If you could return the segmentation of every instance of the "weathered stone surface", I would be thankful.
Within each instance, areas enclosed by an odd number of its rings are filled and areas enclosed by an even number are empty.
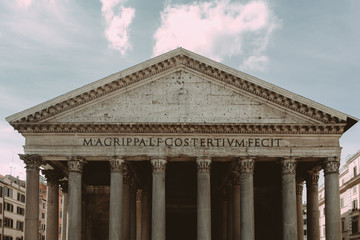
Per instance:
[[[215,123],[219,122],[226,123],[304,123],[316,122],[305,118],[300,118],[289,111],[285,111],[273,108],[266,102],[255,97],[219,84],[196,74],[191,73],[183,70],[152,81],[144,85],[123,91],[94,103],[86,105],[81,109],[51,120],[51,122],[123,122],[127,123],[132,122],[164,122]]]

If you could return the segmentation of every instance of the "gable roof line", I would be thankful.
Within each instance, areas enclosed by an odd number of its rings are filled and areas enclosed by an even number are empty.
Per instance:
[[[43,111],[60,103],[67,101],[94,90],[105,86],[120,79],[129,77],[133,74],[136,74],[150,67],[155,66],[155,72],[152,73],[153,69],[146,71],[151,71],[150,74],[157,74],[155,65],[161,63],[168,61],[174,61],[167,64],[169,68],[183,65],[199,71],[198,67],[205,71],[216,71],[216,74],[228,74],[246,81],[251,85],[273,92],[276,94],[280,94],[287,98],[297,101],[300,105],[304,104],[315,109],[336,117],[344,121],[352,120],[353,122],[350,127],[358,121],[358,119],[301,96],[282,88],[232,68],[182,48],[178,48],[131,67],[98,80],[42,103],[8,117],[5,119],[10,123],[18,121],[23,118],[29,116],[38,112]],[[181,61],[184,56],[189,58],[190,61]],[[67,108],[61,111],[66,111],[75,106],[70,106]],[[104,95],[95,95],[95,99]],[[177,56],[180,60],[174,60]],[[193,62],[194,66],[191,66],[191,60]],[[128,84],[132,84],[130,79]],[[147,76],[141,76],[147,79]],[[194,62],[198,62],[197,66]],[[210,75],[214,72],[212,72],[207,75]],[[90,98],[90,101],[94,98]]]

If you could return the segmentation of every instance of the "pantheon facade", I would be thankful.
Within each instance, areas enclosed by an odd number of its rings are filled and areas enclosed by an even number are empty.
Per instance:
[[[184,49],[179,48],[109,76],[11,116],[6,119],[25,139],[24,154],[20,155],[26,165],[26,199],[25,240],[38,240],[39,208],[38,188],[40,169],[47,178],[48,188],[46,236],[48,240],[56,240],[58,235],[58,191],[60,186],[65,194],[62,235],[63,239],[76,240],[114,239],[129,240],[246,240],[277,239],[290,240],[303,239],[302,206],[302,187],[305,182],[307,186],[307,200],[308,240],[319,239],[318,180],[319,172],[322,168],[325,174],[326,240],[340,240],[339,167],[340,147],[338,139],[356,123],[358,119]]]

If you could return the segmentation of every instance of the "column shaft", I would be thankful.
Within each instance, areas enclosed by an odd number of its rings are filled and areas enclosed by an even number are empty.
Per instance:
[[[68,198],[69,202],[68,209],[68,240],[81,240],[82,226],[82,206],[81,202],[82,196],[82,173],[83,161],[79,159],[75,158],[71,158],[68,162],[69,175],[68,180],[68,189],[69,187]]]
[[[240,209],[241,207],[240,214],[240,227],[241,239],[253,240],[255,239],[254,206],[253,180],[254,163],[254,159],[250,158],[246,158],[248,159],[243,159],[239,161],[240,166]]]
[[[227,240],[227,198],[226,191],[222,193],[223,197],[222,195],[222,228],[221,226],[222,231],[221,240]]]
[[[109,160],[111,173],[110,178],[110,203],[109,226],[109,240],[122,240],[122,222],[123,200],[123,172],[124,160],[120,158],[113,158]]]
[[[236,172],[233,172],[233,206],[234,210],[233,223],[233,239],[235,240],[239,240],[241,239],[240,230],[241,226],[240,217],[241,212],[240,207],[241,209],[240,190],[240,174],[238,171],[234,171]]]
[[[133,180],[130,190],[130,240],[136,240],[136,202],[136,189],[134,181]]]
[[[150,236],[150,228],[151,216],[150,205],[151,207],[148,191],[143,191],[142,198],[142,221],[141,240],[148,240],[150,239],[149,234]]]
[[[197,184],[198,182],[197,189],[197,239],[207,240],[211,240],[211,195],[210,188],[211,190],[210,181],[210,172],[211,158],[197,158],[198,173],[197,174]]]
[[[26,165],[26,191],[25,214],[25,229],[24,236],[26,240],[35,240],[39,238],[39,168],[42,160],[39,155],[25,155],[19,154],[20,158],[23,160]]]
[[[130,238],[130,188],[131,178],[130,173],[128,169],[125,164],[124,168],[123,179],[123,208],[122,206],[123,212],[122,226],[123,236],[123,240],[129,240]]]
[[[165,240],[166,236],[165,221],[166,212],[165,197],[165,179],[166,159],[152,159],[151,163],[153,167],[153,176],[152,199],[153,197],[152,204],[152,233],[151,231],[152,236],[151,240]]]
[[[43,172],[47,180],[47,198],[46,221],[46,239],[51,240],[58,240],[59,212],[59,175],[53,170],[45,170],[41,171]]]
[[[303,185],[303,181],[301,180],[302,181],[297,181],[296,190],[296,194],[297,212],[297,220],[298,240],[304,240],[304,232],[303,209],[302,199]]]
[[[326,235],[326,240],[336,240],[341,239],[341,225],[340,212],[339,175],[339,167],[340,163],[337,158],[329,158],[323,165],[325,177],[325,213]]]
[[[296,164],[295,160],[290,158],[284,160],[281,162],[282,166],[282,208],[283,230],[283,240],[293,240],[298,238],[297,231],[297,218],[296,195]]]
[[[318,192],[318,183],[319,175],[318,171],[312,171],[308,173],[308,178],[306,183],[307,191],[307,233],[308,231],[307,238],[309,240],[316,240],[320,239],[319,211]]]
[[[229,240],[233,240],[233,203],[232,183],[228,183],[227,190],[227,239]]]
[[[68,216],[68,189],[67,184],[63,183],[62,186],[63,203],[62,208],[62,221],[61,236],[61,240],[67,240],[67,236]]]
[[[136,194],[136,240],[143,240],[141,239],[142,233],[142,204],[143,200],[142,195],[142,191],[143,190],[139,189]]]

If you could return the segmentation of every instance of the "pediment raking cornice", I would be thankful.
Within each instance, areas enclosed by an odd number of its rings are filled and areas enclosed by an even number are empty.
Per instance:
[[[41,109],[35,112],[21,116],[9,122],[17,129],[19,123],[31,123],[42,122],[49,118],[61,113],[65,112],[116,91],[120,89],[128,87],[133,84],[138,83],[143,80],[163,73],[173,68],[183,67],[195,71],[222,82],[247,92],[283,108],[287,108],[313,119],[321,122],[325,124],[332,124],[347,123],[347,119],[340,119],[339,117],[312,106],[310,104],[302,102],[291,97],[259,85],[237,74],[230,73],[218,66],[222,64],[211,64],[205,63],[193,57],[187,55],[187,51],[183,50],[178,54],[154,63],[141,69],[128,74],[120,77],[107,83],[85,91],[62,101],[52,103]]]

